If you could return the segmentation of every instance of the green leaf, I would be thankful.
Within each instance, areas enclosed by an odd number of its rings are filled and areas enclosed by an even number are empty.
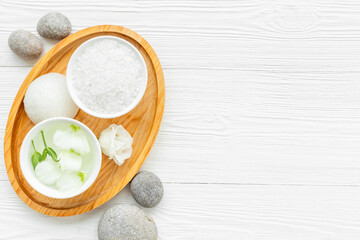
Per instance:
[[[47,151],[45,147],[42,153],[42,157],[40,162],[44,161],[45,160],[47,156]]]
[[[36,152],[36,148],[35,147],[34,142],[35,141],[31,140],[32,145],[35,152]]]
[[[32,156],[31,159],[32,164],[34,168],[35,169],[38,163],[41,162],[42,157],[40,153],[36,151],[35,151]]]
[[[81,129],[80,127],[73,124],[70,125],[70,127],[74,130],[72,131],[76,132]]]
[[[55,151],[51,148],[49,147],[47,147],[45,148],[47,152],[51,157],[54,161],[58,162],[60,159],[57,159],[57,155]]]
[[[41,158],[42,158],[41,154],[37,151],[36,150],[35,145],[33,140],[31,141],[34,151],[34,152],[31,158],[31,161],[34,169],[35,169],[38,163],[41,162]]]
[[[83,183],[85,177],[87,174],[88,173],[78,172],[77,174],[80,178]]]
[[[45,147],[42,154],[42,161],[46,159],[47,155],[51,155],[49,156],[55,161],[57,162],[61,159],[57,159],[57,155],[55,151],[50,147],[47,146],[43,130],[41,130],[42,139]]]
[[[47,148],[47,145],[45,139],[43,130],[41,130],[41,133],[43,141],[45,148]]]

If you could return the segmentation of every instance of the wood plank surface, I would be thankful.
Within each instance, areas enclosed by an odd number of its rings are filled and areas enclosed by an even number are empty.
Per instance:
[[[226,184],[186,184],[166,183],[164,187],[166,193],[162,203],[154,209],[145,209],[154,219],[158,227],[160,240],[176,239],[207,239],[211,240],[226,239],[249,239],[253,240],[276,239],[308,240],[313,239],[338,239],[357,240],[360,235],[360,211],[355,203],[360,201],[360,193],[357,187],[328,187],[306,186],[285,186],[261,185],[253,186]],[[8,207],[3,209],[0,217],[1,225],[2,239],[35,239],[39,240],[58,239],[84,239],[93,240],[97,239],[97,223],[102,213],[109,207],[119,203],[125,203],[136,204],[127,187],[107,204],[85,214],[63,218],[57,218],[46,216],[32,210],[22,203],[7,182],[0,181],[0,186],[3,192],[7,192],[7,197],[1,196],[0,201]],[[8,226],[21,226],[22,231],[9,231]]]
[[[142,169],[153,171],[165,182],[165,197],[160,206],[148,211],[157,223],[160,239],[191,239],[350,240],[360,240],[359,221],[360,139],[360,0],[308,0],[300,1],[278,0],[164,0],[86,1],[78,0],[50,1],[0,0],[0,143],[2,144],[6,120],[13,98],[35,61],[22,61],[7,48],[7,39],[12,30],[23,28],[36,33],[36,23],[41,16],[52,10],[61,11],[69,17],[75,31],[94,25],[115,24],[130,28],[144,37],[154,48],[163,67],[167,94],[163,120],[158,137]],[[58,219],[40,215],[29,208],[19,200],[8,182],[3,161],[0,162],[0,239],[96,239],[96,224],[102,212],[113,204],[133,201],[127,189],[101,208],[73,218]],[[46,50],[55,42],[43,40]],[[22,231],[16,231],[22,223]]]

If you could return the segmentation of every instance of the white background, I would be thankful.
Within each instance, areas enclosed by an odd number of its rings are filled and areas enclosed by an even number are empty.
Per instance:
[[[154,171],[164,181],[165,195],[160,205],[147,211],[157,223],[160,240],[183,239],[310,240],[360,240],[360,0],[219,0],[215,1],[193,0],[91,1],[69,0],[54,1],[44,0],[0,0],[0,132],[2,145],[7,116],[17,90],[35,62],[22,60],[10,51],[7,45],[8,34],[21,27],[36,34],[36,25],[39,18],[51,10],[61,11],[71,19],[74,32],[87,27],[103,24],[121,25],[133,29],[146,38],[156,51],[163,67],[166,85],[166,103],[163,121],[157,140],[142,169]],[[34,239],[38,240],[97,239],[97,224],[101,213],[116,203],[134,203],[127,187],[111,201],[96,209],[76,217],[58,218],[42,215],[29,208],[17,197],[8,180],[3,161],[0,161],[0,239]],[[42,39],[47,50],[56,42]]]

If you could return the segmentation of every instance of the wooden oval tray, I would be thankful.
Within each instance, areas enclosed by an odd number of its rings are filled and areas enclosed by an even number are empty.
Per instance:
[[[16,193],[28,206],[41,213],[53,216],[68,216],[80,214],[96,208],[110,199],[123,189],[138,171],[148,154],[153,144],[159,129],[164,109],[165,92],[164,79],[160,63],[154,51],[147,41],[136,33],[124,27],[111,25],[103,25],[88,28],[72,34],[57,44],[42,57],[33,68],[24,81],[17,94],[10,111],[6,128],[4,144],[4,152],[6,168],[9,179]],[[69,199],[55,199],[47,197],[37,192],[27,183],[20,169],[19,158],[20,147],[25,136],[34,125],[27,116],[24,110],[23,100],[25,92],[32,81],[43,74],[54,72],[65,74],[68,62],[72,54],[80,44],[91,38],[104,35],[111,35],[125,39],[131,43],[140,51],[146,62],[148,73],[148,84],[144,96],[138,105],[129,113],[118,118],[108,119],[102,119],[91,116],[80,110],[75,118],[88,126],[97,136],[112,123],[121,124],[127,129],[134,139],[132,156],[120,167],[103,155],[101,170],[94,184],[86,191],[80,195]]]

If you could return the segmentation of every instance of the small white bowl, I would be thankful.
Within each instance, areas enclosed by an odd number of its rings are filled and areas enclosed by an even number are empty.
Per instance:
[[[76,120],[70,118],[62,117],[55,117],[43,121],[34,126],[28,133],[25,137],[21,146],[20,153],[20,166],[23,174],[26,180],[35,190],[44,195],[52,198],[61,199],[70,198],[78,195],[82,193],[86,190],[93,184],[97,177],[100,171],[102,159],[102,155],[100,145],[95,135],[87,126],[80,122]],[[92,171],[87,173],[88,175],[85,181],[81,187],[77,190],[69,194],[65,194],[60,192],[54,188],[46,185],[40,182],[37,178],[33,167],[31,162],[31,158],[33,151],[31,141],[36,136],[43,130],[58,123],[73,124],[80,126],[88,138],[90,146],[93,152],[93,159],[94,163],[92,167]],[[36,146],[37,151],[42,152],[43,146]],[[50,139],[45,139],[50,147],[49,142],[53,141]]]
[[[71,57],[68,63],[66,74],[66,80],[69,93],[71,97],[75,103],[80,109],[89,114],[96,117],[101,118],[115,118],[123,115],[129,112],[134,108],[135,108],[142,98],[144,94],[147,87],[148,75],[146,64],[141,54],[132,44],[125,40],[121,38],[113,36],[99,36],[86,41],[79,46],[74,52]],[[113,39],[118,41],[134,50],[134,51],[138,58],[141,62],[143,66],[143,70],[145,71],[145,78],[143,79],[143,83],[140,90],[138,95],[132,103],[123,111],[110,114],[100,113],[94,111],[85,106],[81,100],[77,96],[74,88],[72,82],[72,77],[71,73],[73,68],[73,63],[76,56],[83,52],[89,45],[96,41],[104,40],[102,39]]]

